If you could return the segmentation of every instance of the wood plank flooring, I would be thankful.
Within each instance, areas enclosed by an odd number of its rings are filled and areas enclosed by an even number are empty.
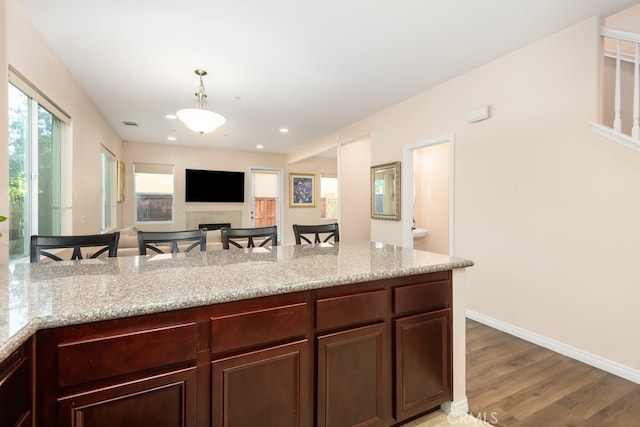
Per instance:
[[[467,396],[471,414],[492,425],[508,427],[640,427],[640,385],[634,383],[471,320],[467,318]]]

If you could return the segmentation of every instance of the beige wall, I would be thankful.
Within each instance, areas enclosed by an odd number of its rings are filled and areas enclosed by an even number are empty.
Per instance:
[[[186,228],[185,213],[193,211],[242,211],[242,226],[248,227],[250,223],[249,191],[250,187],[249,174],[251,168],[279,169],[283,171],[283,207],[282,244],[294,244],[292,228],[293,223],[312,224],[335,222],[335,220],[321,220],[319,199],[314,208],[290,208],[288,203],[289,191],[289,173],[311,173],[316,175],[316,197],[319,197],[319,179],[321,174],[337,175],[336,158],[315,157],[287,165],[287,156],[282,154],[258,153],[235,151],[222,151],[203,148],[172,146],[164,144],[148,144],[127,142],[124,149],[124,158],[126,171],[125,190],[126,197],[123,206],[122,225],[134,224],[133,185],[133,163],[149,163],[172,164],[175,168],[175,199],[174,222],[170,224],[136,224],[140,229],[167,230],[180,230]],[[186,168],[199,169],[240,171],[245,172],[245,203],[184,203],[184,176]]]
[[[128,142],[125,146],[124,157],[126,173],[125,190],[125,201],[123,205],[123,226],[134,224],[134,206],[133,163],[149,163],[170,164],[174,165],[174,223],[165,225],[159,224],[146,225],[135,224],[142,229],[165,230],[181,230],[186,228],[185,212],[192,211],[242,210],[243,226],[249,226],[249,207],[248,203],[249,179],[249,170],[251,166],[267,168],[283,168],[285,156],[281,155],[256,154],[241,152],[212,150],[204,148],[173,146],[162,144],[149,144]],[[245,172],[245,203],[185,203],[185,172],[186,168],[195,169],[224,170]]]
[[[346,242],[365,240],[370,240],[371,236],[369,224],[371,200],[370,185],[371,145],[369,136],[355,139],[350,142],[338,145],[339,210],[340,222],[340,240]]]
[[[414,248],[438,253],[449,254],[449,143],[442,143],[414,150],[414,165],[413,169],[415,196],[413,207],[417,227],[429,230],[428,236],[414,241]],[[411,198],[414,195],[406,195]]]
[[[68,234],[92,234],[100,231],[100,161],[101,143],[115,154],[117,158],[121,158],[121,141],[65,67],[35,29],[30,22],[26,20],[13,0],[6,0],[6,38],[8,63],[72,117],[71,138],[73,156],[70,164],[65,165],[65,179],[70,181],[68,186],[72,191],[64,202],[64,213],[72,212],[72,220],[68,228],[62,231]],[[7,114],[2,114],[2,120],[6,120]],[[83,216],[85,220],[85,225],[80,221]],[[2,107],[6,109],[6,101]],[[1,98],[7,100],[6,95]],[[1,145],[6,148],[6,143]]]
[[[640,273],[636,266],[640,242],[640,181],[639,154],[592,133],[589,124],[596,119],[599,59],[599,18],[592,18],[508,55],[327,136],[317,143],[326,143],[338,134],[343,138],[371,133],[373,164],[401,160],[403,146],[449,133],[455,133],[455,254],[475,260],[476,265],[467,272],[468,307],[481,314],[618,364],[640,376],[640,340],[636,339],[640,316],[637,303],[640,299]],[[403,236],[400,222],[383,229],[372,220],[372,238],[398,244]],[[467,111],[490,103],[493,116],[488,120],[472,124],[466,121]]]

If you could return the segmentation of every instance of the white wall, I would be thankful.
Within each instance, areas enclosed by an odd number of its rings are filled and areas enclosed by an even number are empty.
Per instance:
[[[590,132],[590,122],[596,120],[600,57],[599,18],[594,17],[499,59],[318,140],[319,145],[340,135],[343,139],[371,133],[373,164],[402,159],[402,146],[453,132],[456,138],[455,193],[455,254],[473,260],[477,264],[467,271],[468,307],[476,312],[626,367],[640,378],[640,342],[638,338],[640,287],[640,273],[636,267],[640,245],[640,155]],[[382,229],[372,220],[372,238],[396,244],[402,241],[401,223]],[[492,118],[473,124],[466,122],[467,111],[490,103]]]

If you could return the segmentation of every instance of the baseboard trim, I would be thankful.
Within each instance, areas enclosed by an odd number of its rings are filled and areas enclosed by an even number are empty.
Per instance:
[[[468,309],[466,311],[466,317],[509,334],[525,340],[571,358],[587,364],[638,384],[640,384],[640,371],[579,349],[526,330],[509,324]]]
[[[446,414],[458,417],[468,413],[469,411],[468,401],[466,397],[464,399],[456,402],[451,401],[441,404],[441,410]]]

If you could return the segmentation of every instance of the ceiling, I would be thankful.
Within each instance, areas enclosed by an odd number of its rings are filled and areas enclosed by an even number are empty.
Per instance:
[[[296,0],[125,0],[15,0],[123,140],[255,151],[260,144],[265,152],[287,153],[376,112],[590,16],[605,16],[638,3],[631,0],[334,0],[312,1]],[[209,72],[204,80],[209,109],[224,115],[227,123],[212,133],[201,135],[188,130],[181,122],[165,118],[167,114],[195,106],[198,79],[193,70],[200,68]],[[124,126],[124,121],[137,123],[137,127]],[[286,135],[278,129],[288,128]]]

